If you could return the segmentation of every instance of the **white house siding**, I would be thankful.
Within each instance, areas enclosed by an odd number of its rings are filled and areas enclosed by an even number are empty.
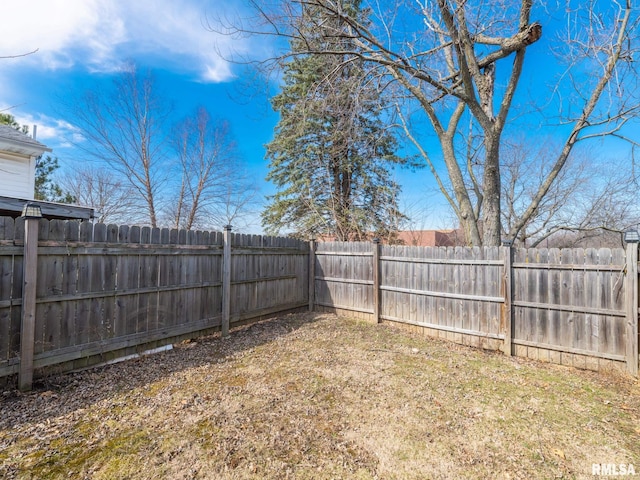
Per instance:
[[[0,196],[27,199],[33,199],[34,195],[35,158],[10,154],[6,152],[0,152]]]

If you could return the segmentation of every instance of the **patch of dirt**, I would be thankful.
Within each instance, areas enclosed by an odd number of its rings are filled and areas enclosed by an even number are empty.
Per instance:
[[[234,330],[228,339],[212,336],[176,345],[174,350],[92,370],[43,379],[32,393],[3,392],[0,402],[0,478],[113,478],[310,479],[591,478],[592,463],[632,465],[640,475],[640,386],[637,380],[620,374],[599,374],[519,359],[411,335],[387,325],[374,325],[330,315],[305,313],[279,317]]]

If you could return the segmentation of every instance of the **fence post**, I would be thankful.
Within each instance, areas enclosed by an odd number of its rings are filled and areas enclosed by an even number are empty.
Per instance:
[[[315,297],[315,240],[309,240],[309,268],[308,266],[309,274],[309,290],[308,294],[309,304],[308,308],[310,312],[314,311]]]
[[[36,294],[39,220],[41,216],[41,211],[39,206],[31,204],[26,204],[22,215],[25,219],[23,270],[22,303],[21,312],[21,329],[20,362],[18,378],[18,386],[21,391],[31,390],[33,379],[33,365],[35,334],[36,308]]]
[[[229,336],[230,316],[231,270],[231,234],[232,226],[227,224],[224,228],[223,239],[223,246],[222,285],[222,317],[221,332],[223,338]]]
[[[373,266],[373,299],[374,321],[376,323],[380,323],[380,293],[381,295],[380,286],[380,238],[373,238],[373,261],[372,259]]]
[[[627,371],[634,376],[638,376],[638,242],[626,238],[627,242],[626,249],[626,290],[625,294],[626,310],[626,343]]]
[[[503,282],[504,302],[503,314],[504,318],[504,336],[503,353],[508,356],[512,356],[513,335],[512,331],[513,325],[512,295],[513,277],[513,254],[512,241],[508,240],[503,241],[502,251],[504,262]]]

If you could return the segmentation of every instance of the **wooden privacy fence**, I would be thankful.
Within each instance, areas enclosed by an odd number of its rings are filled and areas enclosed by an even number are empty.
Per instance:
[[[54,366],[59,372],[87,366],[172,343],[186,336],[218,330],[227,335],[231,324],[299,308],[324,309],[381,321],[397,322],[448,340],[542,360],[597,370],[610,364],[624,364],[633,375],[638,375],[638,244],[629,244],[626,249],[537,249],[384,246],[374,243],[334,242],[314,244],[286,238],[216,232],[191,231],[109,225],[73,221],[0,218],[0,378],[18,373],[20,388],[30,389],[34,369]]]
[[[146,349],[171,343],[183,336],[220,329],[227,335],[230,324],[308,305],[308,243],[286,238],[216,232],[176,230],[96,224],[74,221],[0,218],[0,377],[18,373],[20,388],[29,389],[34,369],[55,365],[62,371],[98,363]]]
[[[627,371],[636,376],[638,371],[638,277],[637,244],[629,244],[626,252],[622,249],[512,249],[508,247],[489,247],[481,248],[384,246],[374,243],[317,243],[312,253],[314,286],[313,304],[318,308],[380,321],[392,321],[410,325],[431,335],[462,343],[552,362],[597,370],[611,364],[626,364]]]

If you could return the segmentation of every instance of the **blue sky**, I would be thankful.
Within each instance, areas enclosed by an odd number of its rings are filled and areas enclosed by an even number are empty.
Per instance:
[[[173,105],[176,120],[193,113],[198,106],[204,106],[215,116],[228,120],[242,156],[265,195],[272,192],[264,180],[267,170],[263,145],[271,140],[278,117],[271,109],[264,91],[255,93],[248,99],[239,88],[238,68],[222,58],[249,51],[259,54],[264,44],[257,40],[240,41],[216,34],[205,28],[207,18],[227,14],[215,2],[196,0],[155,0],[151,2],[132,2],[124,0],[35,0],[28,2],[13,2],[3,5],[0,27],[7,37],[0,47],[0,56],[12,56],[39,49],[34,54],[18,58],[0,60],[0,111],[12,113],[21,124],[38,125],[37,138],[50,147],[64,169],[85,161],[81,151],[73,147],[73,143],[81,140],[73,118],[65,114],[64,104],[93,86],[109,82],[126,62],[133,61],[141,67],[152,69],[158,90]]]
[[[273,194],[274,188],[264,180],[267,173],[267,162],[264,158],[264,145],[272,139],[278,116],[271,109],[263,83],[253,92],[242,91],[246,84],[241,79],[243,67],[229,63],[224,58],[245,54],[266,57],[270,44],[265,38],[239,39],[217,34],[204,27],[207,19],[242,13],[242,1],[162,0],[143,2],[124,0],[32,0],[28,2],[8,2],[1,8],[0,25],[4,39],[0,46],[0,56],[13,56],[39,49],[35,54],[13,59],[0,59],[0,110],[13,114],[20,124],[37,125],[37,139],[49,146],[60,161],[61,169],[72,168],[85,160],[83,153],[72,145],[81,139],[73,118],[64,113],[63,104],[94,85],[109,81],[127,61],[133,61],[141,67],[152,69],[159,89],[174,105],[176,119],[194,112],[197,106],[203,105],[215,116],[228,120],[242,156],[264,195]],[[396,174],[404,190],[402,204],[419,212],[427,202],[433,202],[434,196],[421,193],[429,174],[401,171]],[[450,220],[447,214],[436,226],[442,226]],[[261,231],[258,219],[254,231]]]
[[[267,38],[234,38],[214,33],[204,27],[208,18],[232,16],[244,8],[241,0],[156,0],[152,1],[118,0],[31,0],[27,2],[4,2],[0,19],[3,40],[0,46],[0,56],[16,55],[38,49],[37,53],[14,59],[0,59],[0,110],[12,113],[21,124],[38,125],[38,139],[49,146],[64,168],[71,168],[84,160],[80,151],[73,147],[72,142],[80,140],[73,118],[65,115],[61,104],[95,84],[109,81],[127,61],[134,61],[141,67],[153,69],[159,90],[174,104],[176,120],[193,112],[197,106],[203,105],[215,116],[228,120],[244,161],[251,171],[263,195],[273,194],[273,187],[264,180],[267,170],[263,146],[271,140],[278,117],[270,108],[265,88],[243,93],[242,68],[225,60],[239,53],[265,59],[271,47]],[[396,173],[403,190],[400,206],[417,215],[416,228],[445,228],[455,225],[451,215],[442,207],[445,201],[434,193],[434,183],[427,170],[415,172],[401,170]],[[543,40],[530,48],[520,88],[525,93],[522,106],[531,98],[542,104],[557,71],[549,65],[548,43],[557,39],[554,29],[559,26],[552,18],[538,18],[545,26]],[[256,218],[255,232],[260,232],[259,222]],[[528,135],[538,135],[529,127]]]

